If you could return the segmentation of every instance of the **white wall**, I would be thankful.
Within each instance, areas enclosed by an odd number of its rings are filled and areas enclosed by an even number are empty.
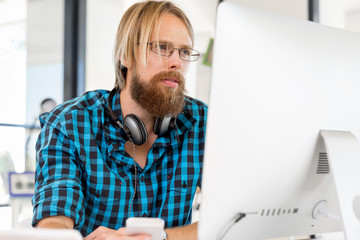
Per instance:
[[[26,118],[25,122],[30,125],[35,124],[40,125],[37,119],[40,113],[40,103],[46,98],[52,98],[58,103],[63,102],[63,68],[64,10],[64,0],[42,0],[32,1],[28,0],[27,9],[27,21],[26,47],[27,51],[26,72]],[[26,170],[35,170],[35,144],[38,132],[33,131],[26,134],[26,140],[30,136],[29,140],[27,157],[26,158]]]
[[[308,0],[225,0],[229,2],[233,2],[241,4],[252,7],[258,8],[264,10],[273,12],[297,18],[306,20],[308,18],[307,13],[308,15],[307,4]]]
[[[27,33],[26,37],[27,59],[26,94],[26,122],[32,123],[34,119],[40,112],[40,103],[44,98],[51,97],[59,103],[63,101],[63,65],[64,11],[64,0],[44,0],[32,1],[28,0],[27,13]]]
[[[335,0],[328,0],[324,1],[320,1],[320,13],[319,15],[320,19],[320,23],[326,25],[334,27],[353,31],[360,32],[360,0],[341,0],[343,1]]]
[[[326,1],[320,1],[319,4],[319,19],[320,23],[326,25],[339,28],[344,28],[345,24],[345,12],[346,0],[338,1],[340,0],[328,0]]]
[[[360,32],[360,8],[358,8],[348,11],[346,11],[345,16],[345,29],[352,30],[350,31]]]
[[[87,0],[86,34],[87,45],[86,46],[86,85],[85,83],[86,90],[101,89],[110,89],[114,86],[115,78],[113,63],[113,47],[117,28],[124,10],[124,2],[115,0]]]

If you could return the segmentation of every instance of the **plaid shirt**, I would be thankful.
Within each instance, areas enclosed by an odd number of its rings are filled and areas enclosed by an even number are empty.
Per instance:
[[[68,216],[74,220],[76,228],[84,237],[100,226],[104,226],[113,229],[123,227],[128,216],[129,205],[134,192],[134,161],[125,151],[124,146],[125,142],[118,128],[111,123],[107,111],[109,92],[102,90],[92,91],[58,106],[50,113],[43,114],[40,119],[42,129],[36,145],[37,153],[36,181],[35,194],[32,201],[34,209],[33,224],[46,217],[60,215]],[[167,227],[173,227],[189,224],[191,220],[192,204],[196,188],[201,185],[201,177],[203,162],[207,109],[204,103],[186,96],[186,104],[183,111],[176,119],[176,127],[159,136],[148,153],[146,165],[143,169],[137,164],[138,174],[137,191],[130,214],[132,216],[158,217],[164,219]],[[117,92],[111,104],[114,111],[122,120],[119,92]]]

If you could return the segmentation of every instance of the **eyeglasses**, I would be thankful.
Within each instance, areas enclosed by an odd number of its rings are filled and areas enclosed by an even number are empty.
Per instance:
[[[163,42],[153,41],[155,42],[148,43],[146,44],[150,45],[150,50],[155,53],[160,54],[158,55],[169,57],[173,54],[175,49],[177,49],[179,54],[180,59],[190,62],[196,61],[199,59],[200,53],[196,50],[189,48],[176,48],[171,44],[167,42]]]

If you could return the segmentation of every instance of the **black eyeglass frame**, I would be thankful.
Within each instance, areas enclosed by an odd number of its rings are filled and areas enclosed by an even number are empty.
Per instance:
[[[165,42],[157,41],[153,41],[155,42],[150,42],[146,44],[149,45],[150,45],[150,50],[153,52],[162,56],[169,57],[173,54],[175,49],[178,50],[178,53],[181,60],[189,62],[194,62],[198,60],[200,56],[200,52],[194,49],[190,48],[175,48],[172,44]],[[172,47],[172,49],[170,50],[168,55],[163,53],[159,52],[153,50],[153,45],[158,44],[158,43],[162,43]],[[183,58],[180,52],[183,50],[190,50],[191,52],[191,53],[188,60]],[[192,60],[191,61],[191,57],[195,57],[197,59]],[[140,44],[139,42],[138,44]]]

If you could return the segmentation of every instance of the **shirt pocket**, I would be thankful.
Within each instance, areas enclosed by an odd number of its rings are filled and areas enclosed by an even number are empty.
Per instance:
[[[168,197],[167,199],[168,209],[172,209],[172,218],[171,216],[172,221],[168,222],[168,227],[173,227],[185,225],[191,222],[191,215],[192,205],[196,189],[196,186],[189,185],[183,180],[182,183],[178,183],[170,186],[168,189]]]
[[[187,205],[191,204],[194,194],[196,190],[196,185],[194,188],[191,184],[190,186],[186,180],[182,180],[180,181],[176,181],[172,184],[170,186],[168,190],[168,193],[169,199],[173,199],[174,203],[178,203],[180,202],[183,204]]]

